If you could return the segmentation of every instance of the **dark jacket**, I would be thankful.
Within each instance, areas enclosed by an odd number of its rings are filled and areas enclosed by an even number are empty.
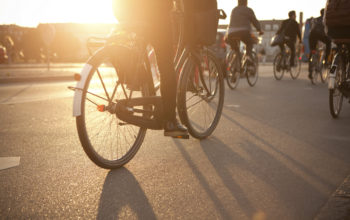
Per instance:
[[[299,25],[295,20],[291,19],[287,19],[283,21],[281,26],[279,30],[278,29],[277,34],[280,34],[284,29],[284,32],[285,36],[289,37],[289,39],[293,42],[295,42],[297,37],[301,40],[301,35],[299,27]]]
[[[244,6],[237,6],[232,10],[228,32],[229,34],[233,32],[244,31],[251,31],[251,24],[253,24],[255,28],[259,31],[261,31],[261,29],[259,21],[257,20],[253,10],[251,8]]]
[[[326,35],[324,30],[325,28],[324,24],[323,23],[323,16],[319,16],[321,17],[313,18],[311,21],[311,27],[310,32],[315,32],[321,35]]]

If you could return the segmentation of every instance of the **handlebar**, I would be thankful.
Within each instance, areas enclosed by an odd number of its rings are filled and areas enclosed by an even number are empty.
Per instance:
[[[222,9],[218,9],[218,15],[219,19],[226,19],[227,17],[227,16],[224,10]]]

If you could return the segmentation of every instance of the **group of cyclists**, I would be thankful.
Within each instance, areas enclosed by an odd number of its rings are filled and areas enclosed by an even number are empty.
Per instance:
[[[132,6],[129,11],[116,11],[119,22],[134,20],[141,20],[148,24],[147,33],[157,55],[157,61],[161,78],[161,93],[165,115],[164,120],[164,136],[173,136],[187,135],[187,130],[176,118],[176,81],[176,77],[173,62],[173,51],[171,47],[172,38],[170,13],[172,0],[152,0],[144,1],[132,0],[126,1],[118,0],[114,0],[115,4],[119,6],[127,2]],[[248,7],[248,0],[238,0],[238,5],[232,10],[229,25],[227,31],[226,42],[231,46],[233,50],[239,50],[232,41],[238,39],[245,43],[246,49],[247,59],[252,62],[251,57],[253,42],[251,35],[251,24],[255,27],[259,34],[263,34],[261,27],[252,9]],[[299,25],[296,19],[296,12],[291,10],[288,14],[289,18],[283,21],[281,26],[277,32],[277,34],[284,32],[285,38],[285,42],[279,46],[282,52],[285,50],[284,43],[291,49],[290,65],[294,67],[295,46],[297,37],[301,43],[301,35]],[[309,41],[310,43],[311,53],[315,51],[318,40],[326,43],[326,57],[329,56],[331,40],[325,32],[324,21],[324,9],[322,9],[320,17],[314,19],[312,23]],[[309,78],[313,77],[309,68]],[[216,4],[216,0],[205,0],[208,1],[214,1]],[[197,4],[204,4],[202,1]]]

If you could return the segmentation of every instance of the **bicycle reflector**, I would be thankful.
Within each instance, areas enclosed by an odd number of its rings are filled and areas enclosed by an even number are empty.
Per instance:
[[[81,75],[77,73],[75,74],[74,75],[74,80],[76,81],[80,81],[81,77]]]
[[[101,112],[104,112],[105,110],[105,105],[97,105],[97,110]]]

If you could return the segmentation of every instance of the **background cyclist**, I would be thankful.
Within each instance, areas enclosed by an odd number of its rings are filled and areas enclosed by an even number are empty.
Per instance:
[[[326,44],[325,64],[328,65],[328,58],[330,53],[331,45],[331,39],[327,36],[325,32],[325,28],[323,22],[324,13],[324,9],[321,9],[320,13],[321,15],[320,17],[314,18],[311,22],[311,26],[309,38],[310,51],[309,58],[309,73],[308,77],[312,80],[312,62],[311,64],[312,53],[315,53],[316,48],[318,40],[319,41],[321,41]]]
[[[231,13],[230,22],[227,32],[226,42],[230,45],[232,50],[234,50],[239,53],[239,45],[236,44],[236,40],[238,39],[244,42],[246,46],[246,51],[247,59],[253,62],[252,55],[253,40],[251,34],[251,23],[256,28],[260,35],[264,34],[263,33],[260,24],[256,17],[254,12],[251,8],[247,7],[247,0],[238,0],[238,6],[233,9]]]
[[[284,30],[285,38],[285,42],[279,45],[280,49],[283,54],[285,50],[284,45],[284,43],[289,47],[291,51],[290,61],[290,65],[292,68],[295,64],[294,65],[295,53],[295,45],[297,36],[299,38],[299,42],[301,42],[301,35],[299,25],[296,21],[296,12],[291,10],[288,14],[289,18],[283,21],[281,26],[277,32],[276,34],[281,34]]]

